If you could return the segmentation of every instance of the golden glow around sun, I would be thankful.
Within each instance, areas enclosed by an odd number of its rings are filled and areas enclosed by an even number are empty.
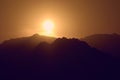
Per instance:
[[[54,28],[54,24],[51,20],[48,20],[44,21],[42,26],[43,30],[43,35],[50,36],[54,36],[54,30],[53,32]]]

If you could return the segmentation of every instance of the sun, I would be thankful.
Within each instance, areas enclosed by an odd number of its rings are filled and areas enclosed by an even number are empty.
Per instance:
[[[44,21],[42,26],[43,30],[43,35],[50,36],[54,36],[54,30],[53,32],[54,28],[54,24],[52,20],[48,20]]]

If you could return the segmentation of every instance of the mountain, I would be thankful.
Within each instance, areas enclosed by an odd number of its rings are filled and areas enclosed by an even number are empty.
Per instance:
[[[104,80],[113,78],[114,80],[120,76],[117,76],[119,71],[120,71],[119,66],[120,68],[120,60],[108,55],[107,55],[101,51],[97,50],[97,49],[90,46],[84,41],[74,38],[68,39],[64,37],[55,39],[55,38],[40,36],[36,34],[35,35],[28,37],[13,39],[6,41],[0,45],[0,72],[1,80],[6,79],[16,79],[14,80],[27,79],[32,80],[46,78],[44,77],[56,78],[60,78],[64,80],[69,79],[73,79],[73,80],[77,79],[88,80]]]
[[[43,42],[51,43],[57,38],[52,37],[42,36],[38,34],[34,34],[34,35],[28,37],[24,37],[20,38],[12,39],[4,41],[1,45],[3,47],[11,48],[15,48],[19,47],[22,48],[20,47],[25,48],[23,47],[30,49],[34,48],[35,47],[40,43]]]
[[[87,42],[87,43],[93,47],[94,47],[104,52],[114,56],[120,56],[120,35],[115,33],[113,34],[98,34],[89,36],[82,39],[82,40]]]

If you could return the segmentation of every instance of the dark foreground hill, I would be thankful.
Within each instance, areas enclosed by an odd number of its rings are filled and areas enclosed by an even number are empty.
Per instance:
[[[85,38],[82,39],[85,41],[90,45],[106,53],[110,54],[114,56],[118,56],[117,57],[119,56],[120,58],[120,35],[116,34],[98,34],[90,36],[89,36]]]
[[[40,79],[38,80],[45,78],[43,79],[49,78],[49,79],[53,78],[57,80],[59,79],[62,80],[70,80],[70,79],[74,80],[78,79],[85,80],[108,80],[112,79],[114,80],[118,79],[120,70],[120,60],[108,55],[88,45],[86,42],[75,39],[59,38],[52,42],[53,43],[41,42],[37,43],[37,45],[33,47],[31,44],[31,43],[35,44],[33,42],[29,43],[29,39],[27,37],[27,40],[23,40],[23,38],[19,39],[17,39],[8,41],[1,44],[0,49],[0,75],[1,80],[4,79],[8,79],[8,80],[12,79],[19,80],[33,80]],[[31,41],[31,36],[30,39]]]

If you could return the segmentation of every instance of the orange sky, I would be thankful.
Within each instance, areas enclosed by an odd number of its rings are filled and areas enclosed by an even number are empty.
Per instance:
[[[41,28],[41,24],[42,24],[44,20],[49,19],[53,20],[55,24],[55,34],[60,37],[64,36],[69,37],[82,37],[87,36],[92,34],[105,33],[112,33],[117,32],[115,33],[120,33],[120,14],[120,4],[119,6],[120,1],[118,0],[0,0],[0,41],[7,39],[12,38],[18,37],[31,35],[36,33],[40,33],[42,29]]]

